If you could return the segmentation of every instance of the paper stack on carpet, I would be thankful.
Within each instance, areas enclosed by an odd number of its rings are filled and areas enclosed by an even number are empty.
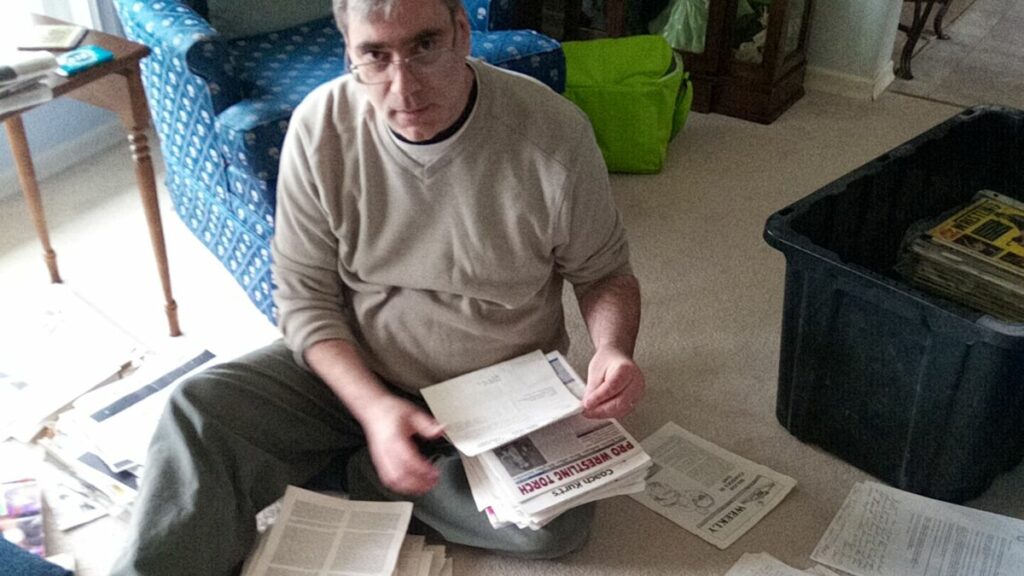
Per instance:
[[[513,524],[521,528],[539,529],[569,509],[595,500],[643,491],[645,472],[652,462],[637,441],[615,420],[594,420],[583,417],[580,399],[586,386],[560,353],[545,354],[538,351],[422,389],[423,396],[439,422],[445,425],[448,438],[459,451],[476,504],[495,528]]]

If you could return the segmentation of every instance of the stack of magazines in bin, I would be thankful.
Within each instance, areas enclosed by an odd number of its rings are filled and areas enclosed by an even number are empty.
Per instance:
[[[1024,322],[1024,203],[991,190],[980,190],[967,205],[959,207],[952,215],[945,215],[938,223],[930,222],[924,232],[912,230],[907,239],[897,269],[913,284],[925,290],[980,311],[1003,321]]]
[[[600,499],[643,491],[651,460],[637,441],[614,419],[588,419],[581,415],[584,384],[560,352],[545,354],[537,351],[421,390],[436,418],[446,427],[446,435],[460,453],[476,505],[496,529],[508,525],[537,530],[571,508]]]

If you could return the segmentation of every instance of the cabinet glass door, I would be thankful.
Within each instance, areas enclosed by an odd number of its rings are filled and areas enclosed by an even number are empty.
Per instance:
[[[784,53],[787,57],[798,49],[804,17],[806,10],[807,0],[789,0],[786,19],[787,21],[785,35]]]
[[[737,0],[737,11],[733,19],[732,42],[731,48],[733,59],[753,64],[761,64],[763,60],[769,22],[769,14],[772,0]]]

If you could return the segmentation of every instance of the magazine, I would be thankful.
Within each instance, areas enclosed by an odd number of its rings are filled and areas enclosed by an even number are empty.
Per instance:
[[[41,490],[35,479],[23,479],[0,483],[0,537],[28,551],[41,557],[46,557],[46,542]]]

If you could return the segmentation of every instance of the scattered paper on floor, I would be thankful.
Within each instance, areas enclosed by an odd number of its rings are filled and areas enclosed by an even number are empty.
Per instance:
[[[855,485],[811,556],[815,561],[858,576],[995,576],[1024,574],[1024,521],[932,499],[873,482],[863,482]]]
[[[654,463],[647,477],[647,488],[631,497],[652,510],[721,549],[727,548],[776,507],[795,485],[795,480],[719,447],[670,422],[640,443]]]

